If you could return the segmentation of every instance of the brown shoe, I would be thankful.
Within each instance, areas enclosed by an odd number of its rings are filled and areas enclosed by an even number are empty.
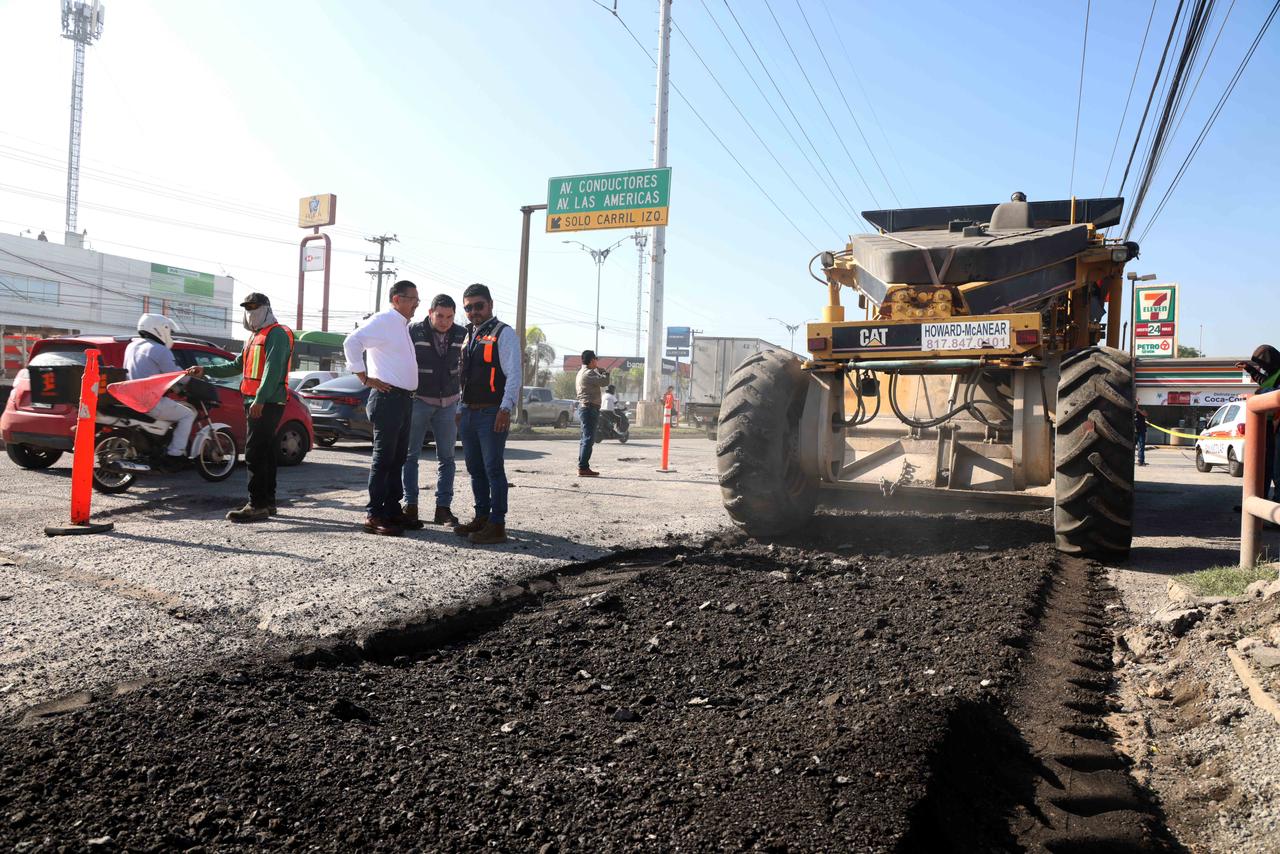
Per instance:
[[[501,523],[487,523],[481,530],[471,533],[468,538],[471,543],[479,545],[488,545],[506,543],[508,539],[505,534],[505,525]]]
[[[450,508],[446,506],[442,507],[436,507],[433,524],[445,525],[455,527],[460,524],[458,519],[452,513]]]
[[[476,516],[472,521],[465,524],[455,525],[453,529],[455,533],[461,536],[467,536],[483,529],[488,523],[488,516]]]
[[[598,477],[599,473],[589,468],[580,468],[578,474],[579,477]]]
[[[402,511],[391,515],[390,520],[392,523],[406,530],[418,530],[424,527],[424,523],[419,519],[418,512],[418,506],[415,504],[407,504]]]
[[[401,536],[403,532],[402,528],[394,524],[390,520],[369,516],[366,520],[362,527],[365,532],[386,536]]]

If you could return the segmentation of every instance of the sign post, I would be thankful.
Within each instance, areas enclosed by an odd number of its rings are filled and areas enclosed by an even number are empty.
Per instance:
[[[305,275],[308,270],[323,269],[323,285],[321,319],[321,331],[328,331],[329,300],[331,268],[331,241],[328,235],[320,231],[321,226],[333,225],[336,220],[336,194],[320,194],[299,199],[299,228],[313,228],[313,233],[304,237],[300,243],[299,258],[297,310],[296,330],[303,330],[303,311]],[[319,240],[323,241],[323,255],[317,260],[315,251],[308,253],[307,243]]]
[[[1178,285],[1171,284],[1135,285],[1133,301],[1134,315],[1133,320],[1135,356],[1143,358],[1173,358],[1177,357]]]
[[[92,476],[95,459],[96,414],[99,385],[99,349],[85,350],[86,362],[81,381],[78,408],[78,416],[74,441],[71,493],[71,526],[45,526],[44,531],[47,536],[53,536],[100,533],[113,530],[113,523],[90,523],[90,514],[92,491]]]

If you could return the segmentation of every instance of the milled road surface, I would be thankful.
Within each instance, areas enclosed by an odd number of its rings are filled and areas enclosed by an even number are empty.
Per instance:
[[[301,465],[279,471],[281,514],[268,524],[238,525],[224,521],[225,511],[244,503],[244,468],[222,484],[208,484],[193,473],[140,479],[131,491],[119,496],[94,495],[94,520],[115,522],[115,532],[89,537],[45,538],[42,526],[68,520],[70,457],[46,471],[27,471],[0,459],[0,716],[71,691],[162,674],[191,664],[250,654],[274,641],[328,637],[415,614],[569,562],[591,559],[618,547],[704,534],[726,524],[714,475],[713,443],[695,437],[672,443],[673,474],[658,474],[659,444],[652,440],[599,444],[592,463],[606,475],[593,481],[576,478],[576,442],[550,440],[511,442],[506,467],[512,483],[507,531],[514,542],[498,547],[476,548],[445,529],[432,526],[399,539],[361,533],[369,446],[343,444],[313,451]],[[453,510],[462,518],[471,516],[470,484],[460,462]],[[429,451],[422,468],[423,506],[434,505],[434,460]]]
[[[164,681],[91,706],[70,717],[7,732],[0,751],[0,840],[33,852],[65,846],[148,850],[307,847],[322,849],[608,851],[741,849],[824,851],[1004,850],[1016,846],[1022,832],[1007,818],[1037,767],[1020,755],[1001,710],[1019,683],[1019,665],[1056,563],[1042,518],[959,518],[853,515],[824,517],[788,544],[769,546],[732,541],[671,558],[669,553],[571,577],[491,630],[386,665],[353,663],[310,670],[267,664]],[[968,778],[974,762],[1000,779],[958,792],[952,774]]]

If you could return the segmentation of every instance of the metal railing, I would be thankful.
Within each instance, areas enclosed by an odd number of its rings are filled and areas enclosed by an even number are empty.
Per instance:
[[[1241,528],[1240,567],[1247,569],[1255,568],[1260,554],[1260,543],[1263,520],[1280,524],[1280,504],[1266,499],[1264,495],[1268,478],[1266,468],[1266,444],[1269,414],[1280,411],[1280,392],[1250,396],[1246,403],[1246,418],[1245,422],[1243,492],[1241,506]]]

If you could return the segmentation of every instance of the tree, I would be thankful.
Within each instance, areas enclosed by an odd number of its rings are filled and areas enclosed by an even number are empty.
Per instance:
[[[556,398],[561,399],[574,399],[576,396],[576,375],[563,371],[555,375],[553,382],[553,393]]]
[[[536,384],[539,374],[539,367],[544,364],[549,367],[556,357],[556,351],[546,343],[546,334],[537,326],[531,326],[526,331],[526,343],[523,368],[525,377],[531,385]]]
[[[1204,353],[1197,348],[1183,345],[1178,345],[1177,350],[1177,358],[1200,358],[1204,356]]]

